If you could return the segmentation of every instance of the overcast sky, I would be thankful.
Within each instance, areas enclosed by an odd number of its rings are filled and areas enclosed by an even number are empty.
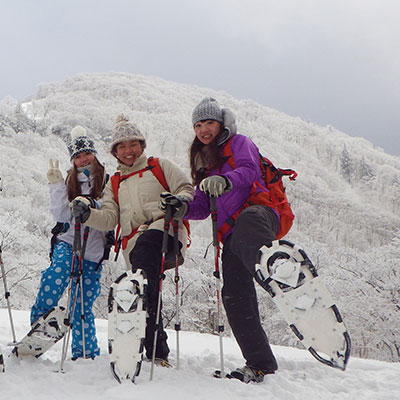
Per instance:
[[[329,124],[351,135],[364,137],[391,154],[400,155],[400,0],[11,0],[0,0],[0,100],[9,95],[19,100],[36,94],[38,84],[63,80],[67,76],[92,72],[124,72],[158,76],[171,81],[187,83],[225,91],[238,98],[248,98],[291,115],[323,125]]]

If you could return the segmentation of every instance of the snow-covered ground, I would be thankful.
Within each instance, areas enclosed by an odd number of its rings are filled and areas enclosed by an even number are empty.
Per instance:
[[[37,400],[72,399],[76,400],[159,399],[168,400],[199,399],[237,400],[245,398],[253,399],[300,400],[340,399],[359,400],[394,400],[400,398],[400,364],[388,363],[370,360],[351,358],[346,372],[330,368],[319,363],[305,350],[277,346],[273,346],[280,368],[276,374],[267,376],[263,384],[244,384],[238,381],[212,378],[212,373],[219,365],[219,341],[217,336],[183,331],[180,334],[180,370],[156,367],[153,381],[149,381],[150,363],[144,361],[140,376],[136,378],[136,383],[126,382],[118,384],[110,374],[107,350],[107,320],[96,320],[98,335],[102,351],[102,355],[94,360],[80,360],[73,362],[68,358],[64,366],[65,374],[58,373],[61,350],[60,343],[39,359],[30,358],[20,359],[10,356],[11,347],[6,346],[12,339],[7,309],[0,309],[0,345],[4,355],[6,372],[0,374],[0,396],[2,400],[15,400],[24,399]],[[243,365],[243,359],[233,338],[224,338],[225,365],[227,369]],[[25,311],[13,311],[13,316],[17,339],[23,338],[28,329],[29,314]],[[174,331],[168,331],[171,350],[171,361],[174,362],[176,345]]]

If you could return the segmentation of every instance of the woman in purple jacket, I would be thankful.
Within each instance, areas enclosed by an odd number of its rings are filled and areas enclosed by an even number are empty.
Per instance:
[[[247,137],[236,133],[235,117],[229,109],[222,109],[214,98],[206,97],[195,108],[192,115],[195,137],[190,148],[191,175],[196,188],[195,199],[188,204],[175,196],[166,193],[161,196],[160,207],[165,210],[166,205],[173,205],[175,210],[174,217],[179,218],[198,220],[206,219],[210,214],[210,196],[216,197],[218,231],[245,204],[255,187],[257,191],[267,191],[261,176],[261,170],[259,164],[259,151],[255,144]],[[222,260],[223,280],[222,299],[230,325],[246,361],[246,366],[232,371],[232,376],[246,383],[251,381],[262,382],[265,374],[273,374],[278,366],[260,321],[257,298],[254,284],[255,266],[259,249],[264,245],[274,240],[279,229],[279,217],[275,210],[265,205],[251,205],[240,212],[233,227],[219,236],[223,244]],[[235,167],[233,170],[222,153],[223,148],[229,140]]]

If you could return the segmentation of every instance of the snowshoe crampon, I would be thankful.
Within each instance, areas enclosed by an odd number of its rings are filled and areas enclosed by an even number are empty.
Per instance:
[[[155,358],[154,360],[154,364],[157,366],[167,368],[173,368],[173,365],[167,360],[160,358]],[[150,359],[147,361],[152,362],[152,360]]]
[[[351,347],[350,337],[339,311],[322,280],[318,275],[314,266],[304,251],[289,241],[273,241],[270,247],[264,246],[260,249],[260,256],[259,261],[256,265],[256,272],[255,279],[270,295],[272,299],[284,316],[295,335],[317,360],[332,367],[345,370],[350,355]]]
[[[147,299],[147,280],[143,271],[138,271],[134,272],[128,271],[120,276],[110,287],[108,303],[108,345],[111,371],[115,379],[120,383],[124,380],[130,380],[133,382],[140,372],[142,362],[146,324],[147,310],[146,297]]]
[[[53,308],[40,318],[33,324],[31,329],[25,337],[20,342],[16,343],[12,351],[12,353],[19,357],[28,355],[36,357],[39,357],[48,350],[63,337],[66,331],[65,308],[61,306],[58,306]]]

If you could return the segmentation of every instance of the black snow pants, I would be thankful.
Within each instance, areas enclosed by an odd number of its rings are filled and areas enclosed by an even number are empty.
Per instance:
[[[258,307],[257,297],[254,284],[254,279],[256,258],[260,247],[276,239],[276,234],[279,229],[279,220],[273,210],[265,206],[255,205],[247,208],[240,213],[236,221],[233,232],[225,241],[222,254],[223,283],[222,298],[228,320],[238,344],[246,361],[246,365],[262,370],[267,373],[277,370],[278,366],[269,344],[267,336],[261,324]]]
[[[147,298],[148,302],[148,316],[147,320],[145,342],[146,355],[149,360],[152,356],[154,334],[156,327],[156,319],[162,257],[162,248],[163,232],[155,229],[151,229],[142,233],[136,242],[135,246],[129,256],[133,271],[140,269],[144,270],[147,276],[148,282]],[[160,316],[155,357],[167,360],[169,352],[167,341],[168,336],[164,329],[160,311]],[[168,257],[173,257],[174,241],[173,236],[168,236]]]

